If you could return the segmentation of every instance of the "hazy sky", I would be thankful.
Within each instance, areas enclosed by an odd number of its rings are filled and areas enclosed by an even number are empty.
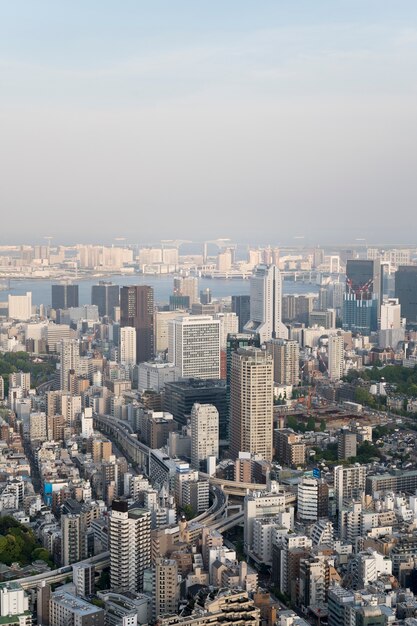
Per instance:
[[[416,244],[417,191],[417,0],[27,0],[6,0],[0,3],[0,244],[53,235],[58,242],[110,240],[123,235],[133,242],[169,238],[200,239],[220,237],[276,243],[290,242],[294,236],[305,236],[306,243],[346,241],[364,236],[369,242],[390,241]]]

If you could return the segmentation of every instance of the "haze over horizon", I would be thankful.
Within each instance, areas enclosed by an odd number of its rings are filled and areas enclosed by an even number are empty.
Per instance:
[[[379,242],[412,244],[412,227],[417,201],[415,175],[417,160],[417,89],[412,79],[417,69],[417,4],[411,0],[399,0],[395,3],[364,0],[266,1],[260,4],[247,1],[196,3],[189,0],[143,2],[73,1],[69,6],[48,0],[15,0],[0,7],[0,165],[2,174],[0,244],[40,241],[49,234],[58,242],[114,242],[114,237],[127,237],[129,242],[176,238],[203,241],[221,236],[244,242],[290,244],[303,235],[306,245],[338,243],[364,238],[370,245]]]

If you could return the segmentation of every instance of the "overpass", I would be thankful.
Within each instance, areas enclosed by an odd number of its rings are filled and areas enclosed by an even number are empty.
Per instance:
[[[72,577],[73,567],[85,563],[93,564],[96,571],[100,571],[110,564],[110,552],[104,552],[100,554],[76,563],[53,570],[39,574],[14,580],[11,582],[20,584],[25,589],[33,589],[40,583],[44,581],[50,584],[54,583],[63,582],[69,577]]]

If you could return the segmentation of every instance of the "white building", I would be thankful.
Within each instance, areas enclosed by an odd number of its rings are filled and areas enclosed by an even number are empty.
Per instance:
[[[191,464],[193,468],[200,469],[201,463],[206,461],[209,456],[219,457],[219,413],[215,406],[208,404],[203,404],[195,403],[192,408],[191,415]]]
[[[31,412],[29,420],[29,427],[30,441],[32,442],[36,441],[43,442],[48,439],[47,428],[47,418],[45,412]]]
[[[140,393],[149,389],[156,391],[158,394],[164,387],[167,382],[175,382],[178,378],[178,369],[171,363],[147,362],[139,363],[138,370],[138,389]]]
[[[244,538],[245,550],[251,553],[253,549],[253,535],[254,523],[257,518],[262,518],[268,516],[273,516],[285,511],[285,493],[275,493],[255,492],[244,497]]]
[[[30,319],[32,315],[32,292],[28,292],[24,295],[8,295],[8,315],[10,319],[21,321],[26,321]]]
[[[259,333],[261,344],[272,338],[288,338],[288,330],[281,320],[282,300],[282,278],[279,269],[274,265],[259,265],[256,269],[250,280],[250,320],[245,326],[245,332],[254,333]]]
[[[228,334],[234,334],[238,333],[239,327],[239,319],[235,312],[227,312],[225,313],[218,313],[214,315],[214,319],[218,319],[220,322],[220,345],[221,349],[225,350],[227,346],[227,338]]]
[[[88,438],[92,437],[94,433],[93,422],[93,412],[91,407],[85,407],[85,408],[81,415],[81,426],[82,434],[81,432],[83,438]]]
[[[133,327],[126,326],[120,328],[120,338],[119,349],[120,347],[119,355],[120,363],[124,365],[132,366],[136,364],[136,329]]]
[[[24,614],[25,612],[29,610],[29,602],[28,597],[20,584],[13,582],[0,583],[0,613],[1,617],[15,616]]]
[[[356,498],[360,499],[365,489],[366,473],[366,466],[358,464],[351,466],[336,466],[334,469],[334,481],[336,506],[338,511],[342,510],[344,500],[352,500]]]
[[[344,339],[343,335],[333,335],[328,338],[328,373],[329,379],[334,381],[339,380],[343,377],[344,367]]]
[[[171,321],[169,325],[169,341],[168,360],[176,366],[180,377],[185,378],[220,379],[220,320],[214,320],[211,316],[197,315],[188,317],[181,317]]]

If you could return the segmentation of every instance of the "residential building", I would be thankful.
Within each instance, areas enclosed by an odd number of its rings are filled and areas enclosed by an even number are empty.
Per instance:
[[[219,456],[219,413],[215,406],[210,404],[204,404],[194,403],[191,413],[191,466],[195,469],[202,469],[206,471],[206,463],[209,456],[213,456],[217,459]]]
[[[258,348],[241,349],[232,354],[231,381],[231,420],[230,429],[231,453],[234,459],[238,457],[240,451],[256,453],[266,460],[271,460],[273,455],[273,364],[272,357]]]

